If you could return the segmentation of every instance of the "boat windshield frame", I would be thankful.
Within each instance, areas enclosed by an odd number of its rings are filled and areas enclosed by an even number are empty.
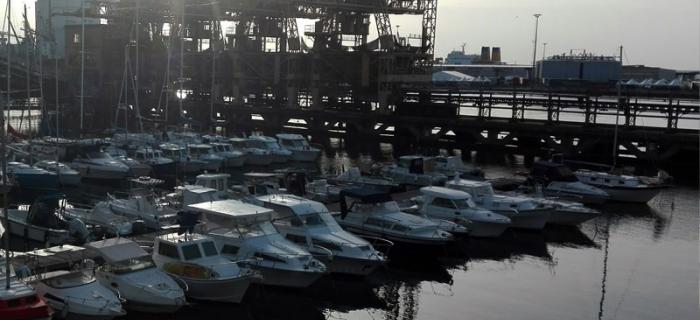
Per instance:
[[[147,255],[137,257],[126,260],[111,263],[107,263],[101,267],[103,271],[119,275],[129,274],[145,270],[151,269],[156,267],[156,266],[151,256]]]

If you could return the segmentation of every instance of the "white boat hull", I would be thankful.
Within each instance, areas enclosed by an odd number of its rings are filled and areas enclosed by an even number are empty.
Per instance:
[[[127,170],[120,170],[112,169],[107,167],[99,166],[89,166],[82,166],[75,169],[80,172],[80,174],[83,178],[94,179],[115,180],[119,180],[124,179],[128,175],[129,171]]]
[[[322,277],[325,273],[312,271],[298,271],[273,268],[251,264],[250,267],[260,272],[264,278],[260,282],[265,285],[296,288],[306,288]]]
[[[544,189],[544,195],[558,198],[566,200],[575,201],[580,202],[586,204],[602,204],[610,200],[610,196],[599,196],[590,194],[586,194],[571,192],[560,190],[554,190]]]
[[[366,228],[361,228],[355,227],[346,223],[341,223],[339,222],[342,227],[348,231],[355,233],[373,237],[378,237],[399,243],[416,245],[435,246],[442,246],[450,243],[454,241],[453,237],[448,238],[436,237],[432,238],[420,237],[414,237],[401,235],[391,234],[379,231],[370,230]]]
[[[371,273],[384,263],[379,260],[356,259],[352,258],[338,256],[333,256],[332,260],[322,259],[322,261],[326,266],[328,271],[332,273],[337,273],[364,276],[371,274]]]
[[[248,288],[254,278],[253,276],[244,276],[228,279],[214,279],[216,280],[187,278],[177,276],[185,282],[188,286],[188,290],[185,295],[189,298],[199,300],[211,301],[231,303],[240,303],[243,299]]]
[[[646,203],[655,197],[664,187],[633,188],[613,188],[601,186],[596,186],[607,192],[610,196],[610,201],[620,202],[641,203]]]
[[[493,238],[498,237],[503,234],[507,228],[511,226],[511,223],[503,223],[485,222],[470,220],[471,224],[469,225],[470,231],[469,236],[474,237]]]
[[[500,210],[495,212],[503,215],[511,219],[511,223],[510,227],[516,228],[538,230],[542,230],[545,226],[551,215],[552,209],[545,209],[543,210],[529,210],[521,213],[517,213],[512,211]]]
[[[67,230],[51,229],[30,225],[10,219],[8,231],[13,235],[18,237],[51,245],[59,245],[71,242],[72,238]]]

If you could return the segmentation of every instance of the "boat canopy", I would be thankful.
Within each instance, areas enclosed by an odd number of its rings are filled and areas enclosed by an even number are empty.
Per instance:
[[[346,201],[346,197],[356,199],[363,203],[382,203],[389,202],[393,201],[393,200],[390,194],[383,192],[370,188],[352,188],[348,189],[341,190],[339,194],[340,202],[341,218],[343,219],[347,216],[348,212],[348,205]]]
[[[259,223],[270,220],[273,212],[273,210],[263,207],[246,203],[236,200],[219,200],[188,205],[187,208],[194,211],[206,214],[208,219],[210,220],[209,216],[216,218],[224,219],[235,224],[243,225]]]
[[[148,253],[135,242],[124,238],[112,238],[104,240],[89,243],[84,246],[89,250],[93,250],[107,262],[110,263],[114,263],[144,256],[148,256]]]
[[[275,210],[275,216],[279,218],[285,218],[291,215],[301,216],[320,213],[329,211],[326,206],[319,202],[307,199],[299,196],[286,194],[274,194],[270,195],[265,195],[256,198],[264,203],[273,205],[274,206],[285,207],[290,210]]]
[[[532,171],[532,175],[536,178],[544,178],[550,181],[557,181],[574,182],[579,180],[570,169],[565,164],[548,161],[539,161],[534,163]]]
[[[432,186],[428,187],[423,187],[420,189],[421,193],[434,197],[436,197],[453,200],[458,200],[469,199],[472,197],[468,193],[461,191],[443,187],[439,187]]]

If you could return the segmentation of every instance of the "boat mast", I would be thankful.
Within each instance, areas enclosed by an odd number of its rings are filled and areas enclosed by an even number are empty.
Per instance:
[[[31,131],[31,84],[30,71],[31,63],[30,65],[29,42],[30,36],[29,25],[27,19],[27,9],[25,3],[24,7],[23,23],[24,21],[24,34],[25,56],[26,85],[26,106],[28,114],[28,127],[30,133]],[[24,115],[24,108],[22,111],[22,116],[20,119],[20,124],[19,129],[21,129]],[[31,158],[30,161],[31,164]]]
[[[139,81],[140,73],[139,50],[140,46],[139,42],[140,38],[140,0],[136,0],[136,13],[135,17],[136,21],[135,26],[135,70],[134,74],[135,82],[135,88],[134,101],[137,115],[139,123],[139,131],[143,133],[143,122],[140,110],[139,97],[140,90]]]
[[[618,139],[619,114],[622,105],[621,100],[621,77],[617,83],[617,106],[616,111],[615,128],[614,132],[613,149],[612,156],[613,158],[611,171],[615,169],[617,162],[617,155],[618,147],[617,143]],[[620,46],[619,50],[619,58],[622,67],[623,59],[623,46]]]
[[[212,22],[212,27],[211,25],[212,33],[211,31],[210,49],[212,52],[212,69],[211,76],[210,99],[210,120],[211,124],[210,127],[210,131],[213,135],[216,128],[215,124],[216,122],[215,120],[216,118],[214,114],[214,102],[215,96],[214,92],[215,88],[216,59],[217,53],[215,49],[215,37],[218,39],[217,35],[215,33],[215,26],[216,22]]]
[[[81,68],[80,91],[80,136],[84,135],[83,134],[84,126],[84,78],[85,46],[85,15],[84,0],[81,0],[81,36],[80,40],[81,44],[81,49],[80,53],[81,61]]]
[[[9,220],[7,209],[8,184],[7,175],[6,142],[7,137],[6,124],[5,126],[6,116],[4,111],[0,120],[2,136],[0,149],[2,166],[2,174],[3,212],[5,220],[5,224],[8,228],[8,234],[5,238],[5,258],[6,264],[5,268],[6,280],[6,289],[10,290],[10,242],[9,235],[10,231]],[[7,8],[6,12],[7,20],[7,42],[5,43],[6,47],[7,80],[7,94],[5,108],[5,112],[9,112],[11,85],[11,55],[10,42],[11,28],[10,24],[11,20],[11,1],[7,1]]]
[[[179,78],[179,94],[180,92],[179,101],[179,115],[177,121],[181,121],[183,117],[183,107],[184,93],[183,89],[184,75],[184,45],[185,33],[184,35],[185,27],[185,15],[184,11],[185,7],[184,2],[182,2],[180,15],[181,23],[178,30],[180,37],[180,55]]]

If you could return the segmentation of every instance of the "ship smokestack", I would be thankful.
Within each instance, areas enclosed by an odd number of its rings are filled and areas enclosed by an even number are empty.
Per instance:
[[[495,63],[500,63],[501,61],[501,48],[499,47],[493,47],[492,50],[491,57],[491,61]]]
[[[491,61],[490,48],[490,47],[483,46],[481,50],[481,56],[480,58],[481,62],[489,62]]]

